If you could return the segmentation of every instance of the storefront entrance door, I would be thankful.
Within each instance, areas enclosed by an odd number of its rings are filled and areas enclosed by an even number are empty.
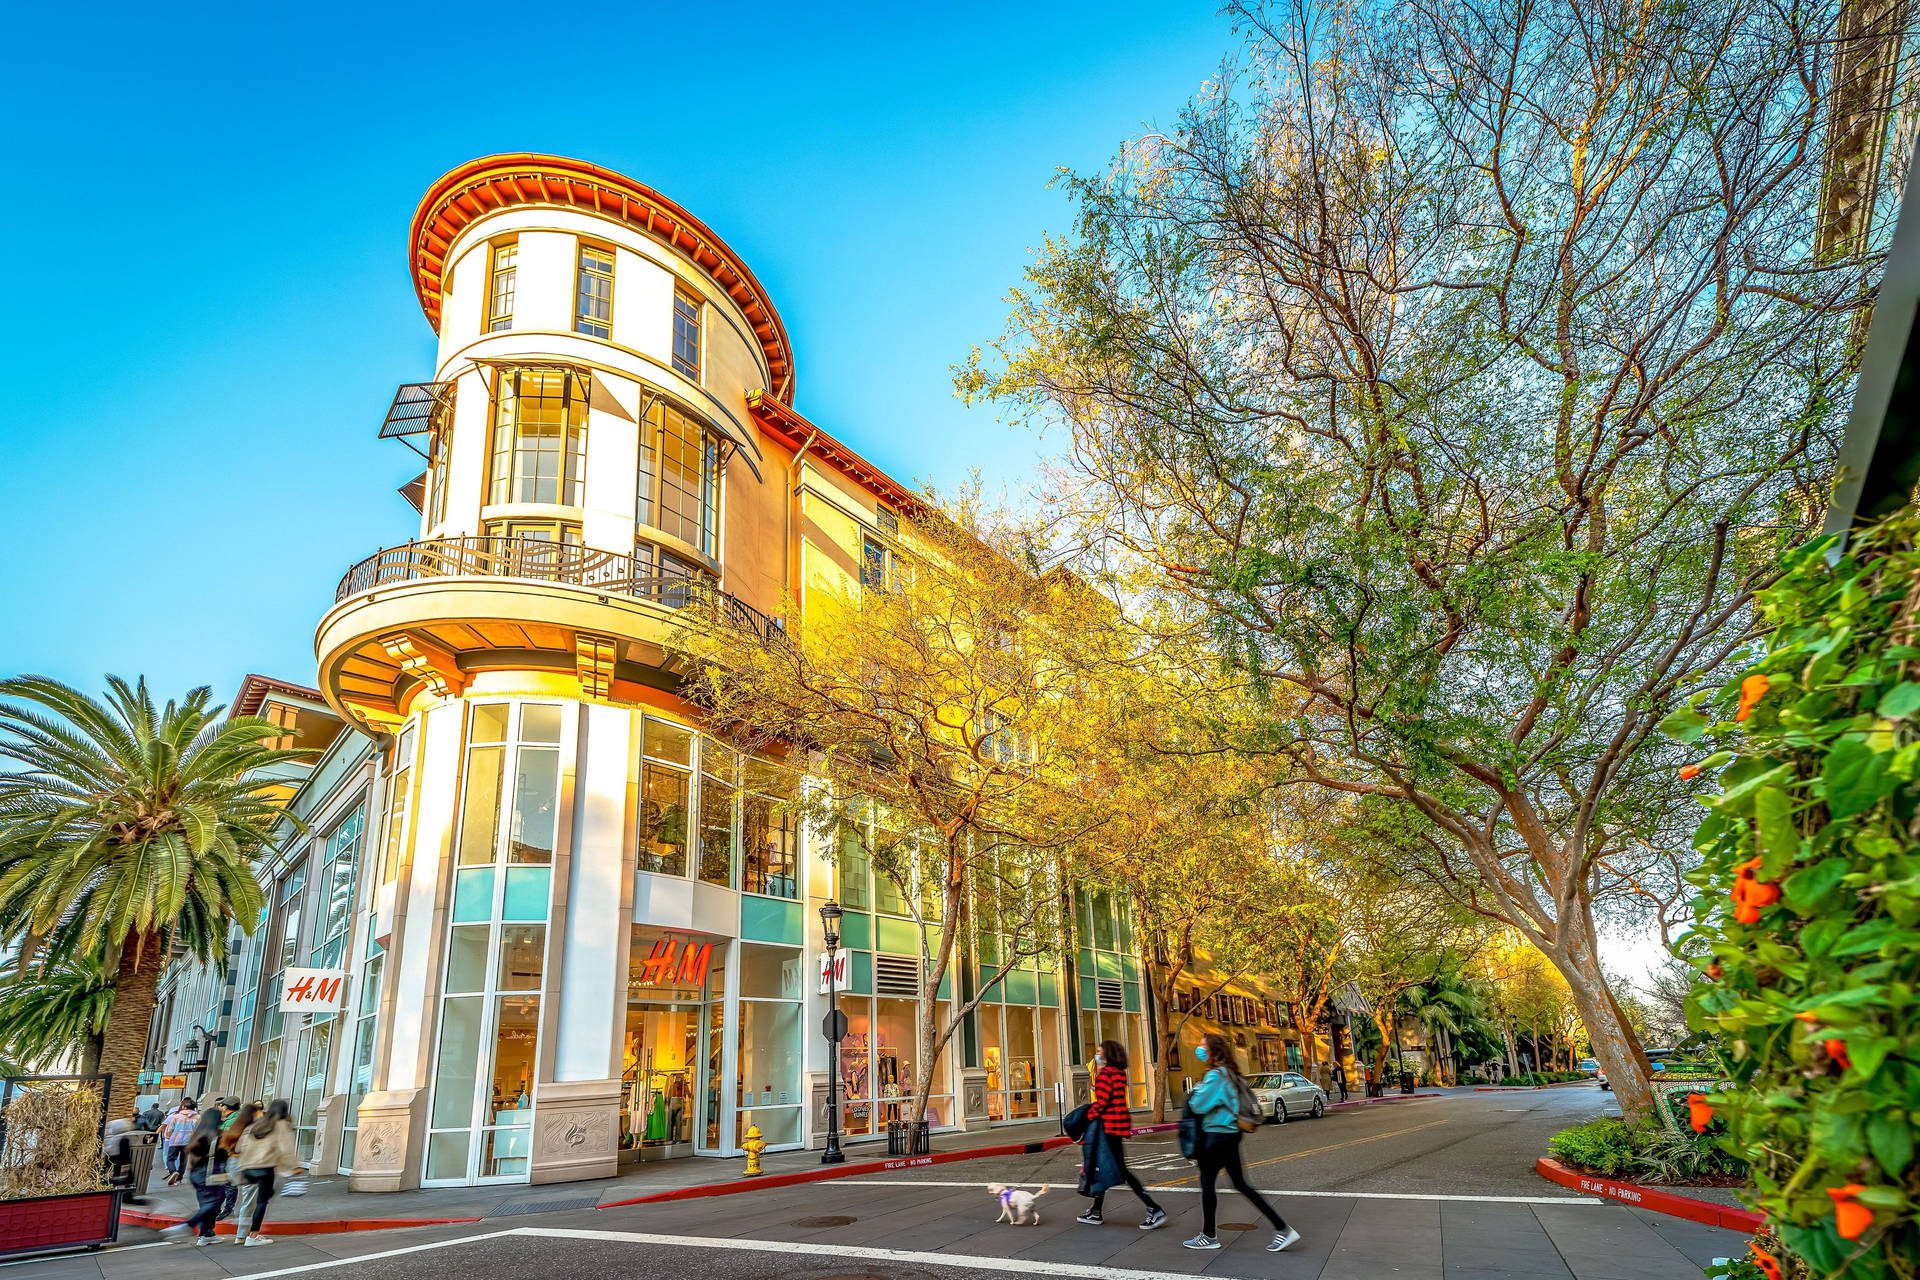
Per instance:
[[[700,1005],[629,1002],[623,1059],[622,1148],[641,1160],[691,1155],[701,1081],[697,1076],[701,1064]]]

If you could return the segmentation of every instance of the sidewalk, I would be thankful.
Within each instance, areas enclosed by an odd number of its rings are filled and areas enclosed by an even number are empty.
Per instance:
[[[296,1197],[275,1195],[268,1214],[268,1232],[287,1235],[387,1229],[600,1207],[658,1198],[701,1197],[782,1186],[818,1178],[913,1167],[981,1156],[1030,1153],[1065,1143],[1057,1120],[1049,1119],[979,1131],[934,1135],[931,1156],[888,1158],[884,1141],[846,1144],[847,1164],[822,1167],[818,1149],[769,1154],[763,1160],[764,1177],[743,1178],[744,1158],[688,1158],[645,1163],[616,1178],[552,1184],[423,1189],[385,1193],[353,1193],[346,1175],[310,1179],[308,1194]],[[195,1195],[187,1182],[168,1188],[157,1174],[140,1205],[124,1205],[120,1219],[126,1227],[161,1227],[180,1221],[195,1211]],[[1334,1109],[1417,1100],[1442,1095],[1427,1092],[1332,1104]],[[1136,1112],[1136,1130],[1171,1129],[1174,1125],[1153,1126],[1146,1112]],[[231,1221],[220,1224],[222,1235],[231,1230]]]

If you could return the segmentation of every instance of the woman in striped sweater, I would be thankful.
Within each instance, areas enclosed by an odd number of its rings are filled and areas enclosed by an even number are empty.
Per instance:
[[[1148,1215],[1140,1225],[1141,1230],[1155,1230],[1165,1222],[1166,1215],[1127,1166],[1122,1141],[1132,1134],[1131,1117],[1127,1099],[1127,1056],[1125,1048],[1115,1040],[1102,1041],[1095,1060],[1096,1071],[1087,1119],[1091,1123],[1097,1121],[1101,1127],[1101,1135],[1123,1180],[1148,1208]],[[1090,1226],[1103,1224],[1103,1191],[1093,1196],[1091,1207],[1076,1220]]]

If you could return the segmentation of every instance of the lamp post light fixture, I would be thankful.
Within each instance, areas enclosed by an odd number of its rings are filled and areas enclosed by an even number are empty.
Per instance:
[[[840,939],[838,928],[844,911],[836,901],[830,899],[820,907],[826,953],[826,983],[830,1006],[822,1027],[829,1049],[829,1088],[826,1144],[821,1160],[822,1165],[843,1163],[845,1159],[839,1140],[839,1091],[840,1045],[846,1030],[844,1015],[837,1009],[837,952]]]

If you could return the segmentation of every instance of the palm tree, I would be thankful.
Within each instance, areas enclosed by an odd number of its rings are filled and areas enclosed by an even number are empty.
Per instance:
[[[18,766],[0,773],[0,937],[57,957],[98,953],[113,978],[114,996],[102,1043],[99,1068],[115,1077],[107,1105],[117,1111],[129,1103],[142,1065],[161,967],[176,949],[207,963],[224,959],[230,926],[253,930],[266,899],[252,866],[272,845],[272,829],[283,814],[258,788],[256,772],[308,753],[265,745],[285,731],[258,716],[222,719],[205,686],[157,710],[143,678],[135,687],[110,676],[104,703],[49,677],[25,676],[0,681],[0,755]]]
[[[37,964],[0,980],[0,1043],[6,1046],[8,1061],[21,1069],[45,1069],[52,1060],[74,1054],[82,1072],[96,1071],[114,997],[113,976],[97,954],[70,956],[48,955]]]

